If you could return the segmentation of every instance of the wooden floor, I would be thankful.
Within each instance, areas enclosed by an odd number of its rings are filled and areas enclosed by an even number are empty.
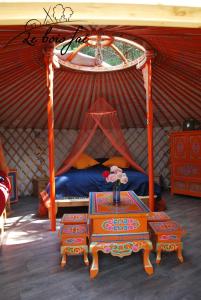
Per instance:
[[[84,264],[81,257],[70,257],[67,265],[64,270],[60,269],[59,241],[56,233],[49,232],[50,225],[48,220],[37,218],[35,214],[37,209],[37,199],[31,198],[26,198],[20,199],[19,203],[12,206],[13,212],[8,220],[6,228],[6,233],[1,251],[0,260],[0,300],[18,300],[18,299],[29,300],[98,299],[122,299],[170,300],[183,299],[187,300],[194,299],[201,299],[201,199],[181,196],[174,196],[173,199],[168,193],[166,196],[168,209],[167,212],[171,217],[187,228],[187,235],[184,241],[184,263],[180,264],[177,259],[175,253],[171,253],[163,254],[162,261],[160,266],[156,266],[154,253],[150,256],[154,267],[154,274],[150,277],[144,272],[143,267],[141,253],[134,254],[123,259],[100,253],[100,272],[97,278],[93,280],[89,280],[89,270]]]

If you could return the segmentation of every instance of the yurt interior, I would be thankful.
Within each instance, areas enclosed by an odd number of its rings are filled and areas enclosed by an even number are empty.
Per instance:
[[[201,5],[198,1],[154,1],[78,1],[49,2],[45,1],[0,2],[0,233],[0,300],[115,299],[157,300],[200,299],[201,289],[200,222],[201,190]]]

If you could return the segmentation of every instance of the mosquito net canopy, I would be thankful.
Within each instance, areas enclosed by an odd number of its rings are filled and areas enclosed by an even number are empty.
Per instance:
[[[84,119],[74,145],[73,145],[70,153],[63,162],[56,175],[59,175],[69,170],[70,168],[87,147],[92,139],[97,129],[101,129],[112,145],[130,164],[135,169],[144,173],[144,171],[134,160],[129,150],[118,120],[117,111],[103,98],[98,98],[90,108],[88,112],[85,113]]]

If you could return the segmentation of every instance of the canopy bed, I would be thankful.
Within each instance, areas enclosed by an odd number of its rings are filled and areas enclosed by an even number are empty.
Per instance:
[[[122,190],[132,190],[140,196],[148,196],[149,188],[148,186],[149,180],[143,169],[134,161],[129,150],[118,120],[117,111],[103,98],[98,98],[85,115],[84,120],[81,126],[79,133],[70,153],[64,161],[58,171],[55,178],[56,192],[56,199],[62,199],[70,197],[88,197],[90,192],[108,191],[112,191],[112,183],[106,183],[105,179],[102,174],[106,170],[113,165],[116,165],[124,170],[128,177],[128,183],[120,186]],[[114,156],[108,160],[105,158],[95,160],[91,157],[83,153],[92,139],[97,129],[100,129],[110,142],[115,150],[116,150],[123,156]],[[155,184],[155,192],[156,196],[160,197],[161,193],[159,185]],[[49,186],[46,191],[50,191]]]
[[[91,109],[84,119],[81,130],[70,154],[57,173],[58,176],[70,168],[79,156],[86,148],[98,127],[100,127],[113,146],[120,154],[124,156],[129,163],[133,167],[138,171],[144,173],[144,170],[133,160],[126,144],[115,112],[104,99],[95,102]],[[146,91],[147,111],[148,146],[148,172],[149,178],[148,182],[149,190],[149,207],[152,212],[154,209],[154,191],[153,156],[153,117],[152,98],[151,87],[152,73],[151,64],[154,54],[149,45],[142,46],[133,41],[136,46],[136,43],[143,52],[143,53],[136,61],[129,65],[124,59],[123,67],[129,67],[132,65],[137,65],[137,68],[142,70],[144,85]],[[56,229],[55,210],[55,177],[54,154],[54,128],[53,105],[53,86],[54,68],[58,68],[61,64],[65,65],[55,53],[55,48],[51,47],[45,50],[45,59],[47,79],[48,95],[48,102],[47,106],[48,112],[48,132],[49,154],[50,182],[51,217],[51,227],[53,231]],[[102,69],[101,62],[101,47],[104,46],[105,36],[101,35],[93,35],[88,37],[88,43],[91,42],[97,49],[96,54],[96,58],[101,71],[110,71],[108,70]],[[75,57],[82,45],[66,58],[68,63]],[[114,39],[109,37],[109,43],[112,45]],[[122,54],[117,50],[118,55],[123,59]],[[110,70],[114,71],[115,67]]]

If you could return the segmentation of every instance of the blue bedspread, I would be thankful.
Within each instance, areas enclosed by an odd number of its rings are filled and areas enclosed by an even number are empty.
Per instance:
[[[72,168],[67,172],[55,178],[56,184],[56,198],[59,199],[70,196],[77,197],[81,197],[86,196],[88,198],[89,192],[108,191],[112,191],[113,183],[106,183],[105,179],[101,174],[106,170],[110,169],[102,165],[98,165],[90,168],[80,170]],[[148,195],[148,176],[135,170],[131,168],[123,169],[123,170],[128,176],[128,184],[121,184],[121,190],[132,190],[138,195]],[[161,192],[159,185],[155,184],[155,194],[160,196]],[[47,188],[47,192],[49,192],[49,185]]]

